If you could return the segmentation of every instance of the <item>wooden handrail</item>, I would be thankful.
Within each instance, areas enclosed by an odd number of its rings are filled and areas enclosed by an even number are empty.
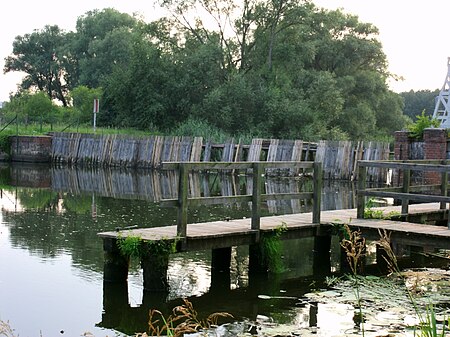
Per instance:
[[[192,206],[218,204],[230,202],[252,202],[251,229],[259,232],[260,228],[261,208],[261,202],[268,200],[305,199],[313,199],[313,208],[312,223],[320,223],[321,196],[323,175],[321,163],[307,162],[236,162],[230,163],[226,162],[172,162],[160,164],[162,169],[179,169],[178,199],[167,199],[160,201],[167,206],[176,206],[178,210],[177,213],[177,236],[181,238],[186,238],[187,232],[187,221],[188,207]],[[240,169],[252,170],[252,175],[253,189],[251,195],[208,197],[200,197],[189,198],[188,193],[189,186],[188,181],[188,176],[190,171],[201,170],[235,170]],[[262,177],[266,168],[287,168],[292,169],[296,168],[313,169],[313,192],[289,193],[267,194],[262,194]]]
[[[388,197],[401,200],[402,204],[401,214],[408,214],[409,201],[430,202],[441,202],[440,208],[445,209],[447,203],[450,203],[450,197],[447,196],[448,192],[448,173],[450,173],[450,166],[446,160],[414,160],[410,161],[358,161],[358,178],[357,201],[357,218],[364,218],[365,196],[382,197]],[[376,167],[379,168],[394,169],[399,170],[399,175],[402,171],[402,187],[373,188],[370,189],[366,188],[366,181],[367,169]],[[430,172],[435,172],[440,173],[441,184],[434,184],[415,186],[411,186],[411,171]],[[440,192],[440,195],[432,195],[421,193],[432,191]]]

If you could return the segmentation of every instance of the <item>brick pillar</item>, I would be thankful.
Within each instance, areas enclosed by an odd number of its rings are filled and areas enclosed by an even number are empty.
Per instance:
[[[445,160],[447,156],[447,130],[439,128],[428,128],[424,130],[424,159],[428,159]],[[425,179],[426,183],[431,184],[440,184],[441,180],[441,175],[437,172],[425,172]]]
[[[395,141],[394,148],[394,159],[397,160],[409,160],[410,154],[410,148],[411,140],[409,137],[409,132],[407,131],[396,131],[394,134]]]
[[[396,131],[394,134],[394,160],[409,160],[410,158],[411,139],[408,131]],[[402,185],[402,174],[398,170],[394,170],[393,175],[393,179],[392,181],[398,185]]]

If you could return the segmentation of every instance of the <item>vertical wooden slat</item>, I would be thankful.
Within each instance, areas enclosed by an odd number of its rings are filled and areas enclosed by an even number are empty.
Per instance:
[[[365,196],[360,193],[366,189],[366,180],[367,171],[366,167],[360,166],[362,165],[357,165],[357,172],[358,178],[357,187],[358,185],[357,192],[357,218],[360,219],[364,219],[365,201]]]
[[[251,229],[256,230],[260,230],[261,203],[261,196],[262,192],[261,191],[263,168],[260,162],[253,162],[253,182],[252,205],[252,210]]]
[[[448,172],[443,172],[441,175],[441,195],[443,196],[447,196],[448,192]],[[440,205],[440,209],[446,209],[446,205],[447,205],[445,202],[441,202]],[[440,163],[443,165],[447,165],[447,160],[444,160]]]
[[[402,193],[409,193],[410,188],[411,170],[407,169],[403,170],[403,182]],[[402,214],[408,214],[409,202],[409,200],[407,199],[402,199]]]
[[[177,236],[181,238],[186,238],[187,234],[187,230],[188,198],[188,180],[189,168],[188,164],[183,163],[179,165],[179,175],[178,198],[178,205],[177,228]]]
[[[313,181],[313,209],[312,222],[318,224],[320,224],[321,203],[321,196],[323,181],[323,175],[322,164],[319,162],[315,162],[314,164]]]

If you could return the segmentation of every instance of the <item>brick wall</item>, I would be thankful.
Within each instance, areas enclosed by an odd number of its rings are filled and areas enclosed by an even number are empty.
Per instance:
[[[52,137],[48,136],[13,136],[9,139],[11,139],[11,161],[34,162],[49,162],[50,160]]]
[[[395,140],[394,149],[394,159],[397,160],[408,160],[410,157],[410,148],[411,140],[409,137],[409,132],[407,131],[396,131],[394,135]]]
[[[447,130],[438,128],[430,128],[424,130],[423,143],[424,143],[423,154],[423,158],[419,159],[442,160],[447,158]],[[405,131],[397,131],[394,135],[395,140],[394,149],[394,160],[406,160],[417,159],[419,158],[412,158],[411,146],[415,141],[409,137],[409,132]],[[435,172],[424,172],[424,179],[423,183],[430,184],[439,184],[441,178],[439,173]],[[393,182],[399,184],[403,183],[401,173],[394,172]],[[413,172],[413,175],[418,173]]]
[[[409,136],[409,131],[396,131],[394,134],[394,160],[406,160],[410,159],[411,138]],[[403,181],[402,171],[394,170],[393,175],[393,183],[395,184],[401,185]]]
[[[447,129],[430,128],[424,130],[424,159],[436,159],[445,160],[447,156]],[[425,172],[425,179],[426,183],[431,184],[440,184],[441,180],[441,174],[437,172]]]

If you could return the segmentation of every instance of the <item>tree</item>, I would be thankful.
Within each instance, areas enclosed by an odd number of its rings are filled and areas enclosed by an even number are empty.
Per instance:
[[[126,67],[129,59],[135,32],[138,26],[139,21],[134,17],[111,8],[106,8],[101,11],[97,10],[87,12],[86,14],[78,18],[76,26],[76,32],[71,35],[70,43],[67,47],[72,60],[72,68],[73,77],[71,80],[72,86],[84,85],[92,88],[96,88],[101,86],[104,79],[110,74],[114,67],[119,66]]]
[[[39,92],[33,94],[25,91],[11,98],[11,101],[7,103],[4,109],[5,114],[12,115],[17,115],[27,121],[25,122],[51,122],[59,113],[59,109],[44,92]]]
[[[72,102],[75,118],[81,123],[89,123],[92,119],[93,109],[93,105],[94,99],[99,99],[101,103],[102,92],[102,88],[91,89],[85,86],[78,86],[72,90],[70,95]]]
[[[12,71],[21,71],[27,73],[21,84],[21,88],[27,90],[27,89],[44,91],[50,99],[58,99],[64,106],[68,106],[66,97],[68,89],[66,85],[65,77],[67,73],[64,67],[64,56],[63,52],[66,41],[65,34],[57,25],[53,26],[46,26],[41,30],[36,30],[32,33],[16,37],[13,43],[13,55],[9,56],[5,59],[4,73]]]
[[[433,115],[435,106],[435,99],[439,94],[439,90],[437,89],[433,91],[427,90],[421,90],[417,91],[411,90],[408,92],[403,92],[399,94],[404,99],[404,114],[408,116],[412,119],[414,119],[424,111],[426,115],[431,116]]]

